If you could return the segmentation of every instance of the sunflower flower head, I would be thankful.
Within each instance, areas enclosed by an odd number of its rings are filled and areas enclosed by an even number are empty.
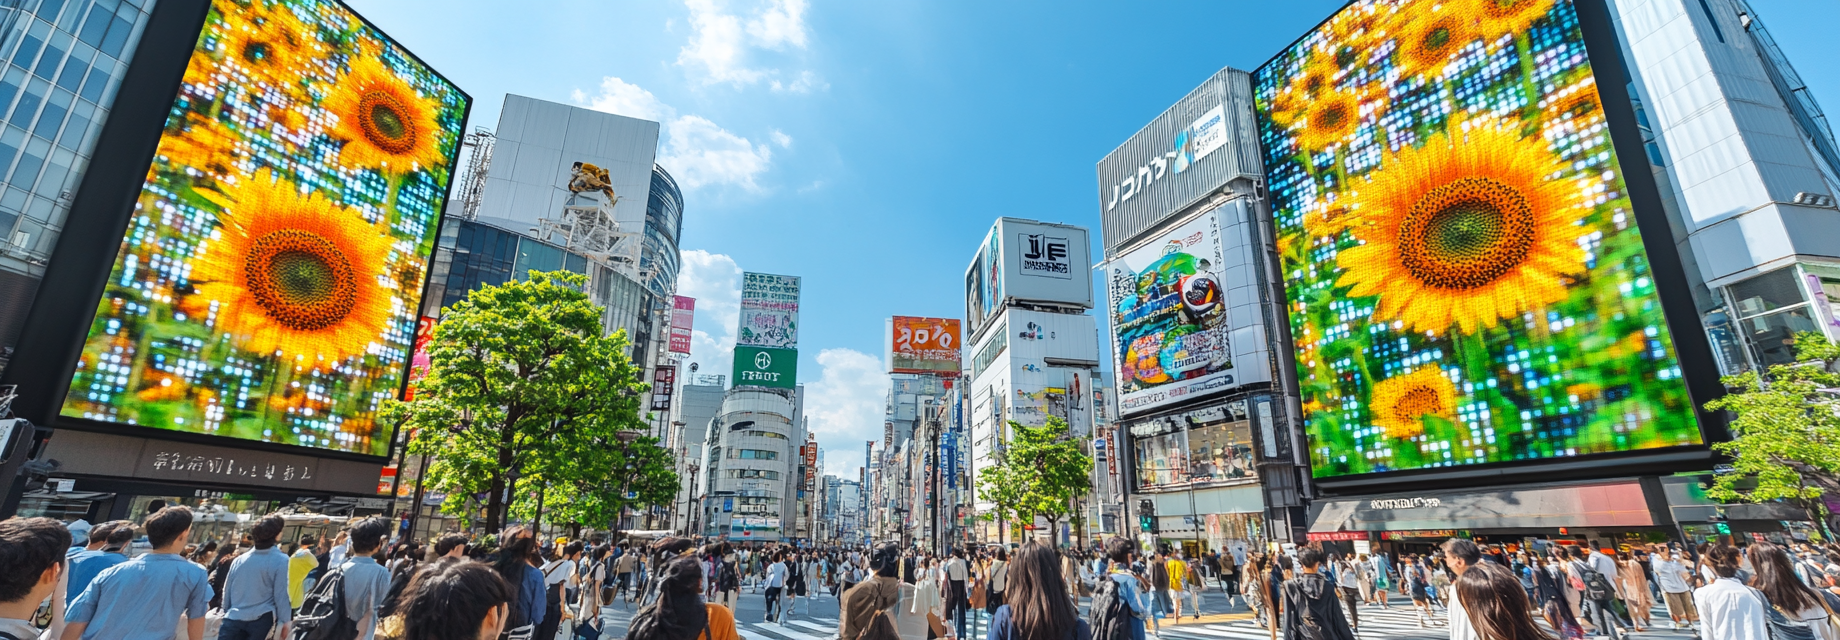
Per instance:
[[[1528,31],[1534,23],[1551,12],[1554,6],[1554,0],[1469,0],[1468,12],[1473,13],[1479,21],[1479,27],[1482,33],[1492,40],[1507,35],[1516,35]]]
[[[1346,142],[1355,135],[1360,125],[1362,102],[1356,94],[1350,91],[1330,90],[1318,94],[1304,106],[1302,120],[1295,125],[1301,128],[1297,139],[1302,148],[1310,150],[1322,150],[1334,144]]]
[[[344,162],[364,167],[401,172],[409,171],[417,165],[428,167],[441,165],[443,161],[436,114],[439,109],[400,76],[372,56],[354,56],[348,73],[325,98],[324,106],[338,118],[332,135],[345,141],[340,156]]]
[[[1587,230],[1579,223],[1589,209],[1577,182],[1556,179],[1564,168],[1544,144],[1489,125],[1470,130],[1462,141],[1443,134],[1432,138],[1422,148],[1407,148],[1387,155],[1357,194],[1359,219],[1348,227],[1362,245],[1341,251],[1336,264],[1344,271],[1337,282],[1355,296],[1378,296],[1373,317],[1378,321],[1399,320],[1412,331],[1443,332],[1454,326],[1465,334],[1566,298],[1568,275],[1584,271],[1583,254],[1577,243]]]
[[[1438,5],[1427,11],[1403,11],[1396,15],[1397,22],[1393,31],[1398,35],[1398,48],[1395,54],[1396,63],[1404,76],[1423,76],[1429,79],[1440,78],[1463,49],[1478,37],[1474,25],[1476,15],[1445,5]]]
[[[1386,379],[1375,384],[1370,397],[1369,408],[1373,424],[1382,428],[1388,438],[1407,439],[1423,435],[1425,417],[1436,417],[1455,422],[1457,392],[1455,386],[1437,366],[1423,366],[1411,372]]]
[[[211,311],[218,329],[234,337],[242,349],[255,353],[278,354],[303,366],[325,369],[352,356],[360,356],[385,332],[392,317],[392,294],[379,283],[377,275],[386,271],[392,240],[383,230],[315,193],[305,194],[265,170],[210,197],[219,207],[220,233],[191,264],[197,295],[188,305],[195,312]]]

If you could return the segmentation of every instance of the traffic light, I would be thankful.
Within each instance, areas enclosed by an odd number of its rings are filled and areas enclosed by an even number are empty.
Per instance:
[[[1140,530],[1148,532],[1154,532],[1154,517],[1145,515],[1139,517],[1140,525]]]

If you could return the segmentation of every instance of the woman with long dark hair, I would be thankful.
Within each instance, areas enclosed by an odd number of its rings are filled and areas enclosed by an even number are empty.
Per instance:
[[[1840,635],[1828,621],[1834,615],[1820,593],[1805,585],[1794,571],[1794,562],[1782,548],[1772,544],[1760,542],[1751,545],[1746,553],[1755,573],[1752,585],[1764,594],[1769,603],[1789,619],[1802,622],[1812,629],[1817,640],[1840,640]]]
[[[1460,603],[1478,637],[1482,640],[1556,640],[1553,636],[1539,627],[1530,613],[1531,607],[1520,581],[1510,571],[1498,564],[1483,562],[1473,566],[1459,576],[1453,586],[1454,596]]]
[[[720,605],[702,603],[702,564],[695,557],[675,557],[661,563],[658,569],[656,599],[637,611],[630,622],[626,640],[739,640],[732,612]]]
[[[545,602],[545,587],[541,572],[529,562],[531,556],[536,553],[537,547],[534,530],[515,525],[506,529],[500,538],[500,546],[493,568],[512,589],[513,595],[510,601],[510,613],[504,627],[511,635],[534,634],[535,628],[543,622]]]
[[[443,558],[418,570],[403,594],[397,609],[401,622],[403,640],[493,640],[498,637],[509,615],[508,604],[515,595],[512,587],[487,565],[460,558]]]
[[[1091,640],[1091,631],[1086,621],[1080,618],[1077,607],[1067,595],[1067,587],[1060,573],[1057,551],[1040,543],[1032,541],[1023,545],[1008,565],[1002,606],[996,609],[986,640]]]

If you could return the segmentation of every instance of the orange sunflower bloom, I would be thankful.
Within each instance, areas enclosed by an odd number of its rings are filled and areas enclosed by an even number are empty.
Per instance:
[[[304,194],[266,170],[210,198],[220,206],[218,235],[191,264],[197,295],[187,305],[197,313],[216,303],[214,324],[218,330],[235,337],[243,349],[257,353],[277,353],[315,368],[325,368],[350,357],[362,355],[384,333],[392,316],[392,294],[379,283],[378,274],[385,273],[393,239],[382,230],[316,193]]]
[[[1374,385],[1368,406],[1373,425],[1383,428],[1387,437],[1402,439],[1416,437],[1424,433],[1424,418],[1437,417],[1454,422],[1457,396],[1456,387],[1437,366],[1423,366],[1409,373],[1382,380]]]
[[[1303,212],[1302,225],[1310,236],[1317,238],[1333,236],[1348,228],[1354,218],[1352,201],[1357,200],[1346,194],[1333,200],[1319,198],[1307,205]]]
[[[1440,5],[1425,13],[1405,12],[1398,14],[1395,30],[1398,35],[1396,63],[1404,76],[1423,76],[1430,80],[1441,77],[1463,48],[1478,37],[1474,27],[1476,15],[1447,5]]]
[[[1281,125],[1288,126],[1304,116],[1313,100],[1323,93],[1335,90],[1335,84],[1340,71],[1327,55],[1311,54],[1303,61],[1299,74],[1286,85],[1279,89],[1271,101],[1271,117]]]
[[[1337,263],[1344,271],[1337,285],[1350,286],[1351,296],[1379,296],[1374,313],[1375,321],[1400,320],[1413,331],[1444,332],[1454,325],[1466,334],[1565,298],[1567,275],[1584,271],[1583,253],[1577,243],[1587,230],[1579,223],[1589,209],[1577,182],[1557,178],[1564,166],[1539,140],[1523,140],[1511,132],[1485,126],[1468,132],[1466,141],[1440,134],[1421,147],[1388,154],[1360,190],[1358,201],[1359,220],[1349,228],[1363,244],[1340,252]]]
[[[1528,31],[1533,23],[1549,14],[1554,6],[1554,0],[1469,0],[1470,7],[1466,9],[1479,19],[1481,32],[1492,40],[1505,35],[1517,35]]]
[[[351,69],[324,101],[325,108],[338,117],[332,135],[345,141],[340,157],[344,163],[363,167],[407,171],[417,166],[431,167],[444,165],[436,118],[437,106],[424,98],[407,82],[372,56],[353,57]]]
[[[248,69],[254,76],[271,81],[286,81],[299,75],[303,59],[312,56],[311,39],[305,35],[305,28],[292,13],[283,9],[263,13],[257,20],[227,19],[219,36],[219,47],[226,60]]]
[[[1298,140],[1301,147],[1307,150],[1322,150],[1333,144],[1347,142],[1357,131],[1361,117],[1361,102],[1354,93],[1338,90],[1324,91],[1308,102],[1303,113]]]

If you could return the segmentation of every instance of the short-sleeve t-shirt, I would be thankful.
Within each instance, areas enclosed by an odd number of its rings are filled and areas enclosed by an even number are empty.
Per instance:
[[[726,606],[715,604],[706,604],[708,631],[707,639],[701,632],[697,635],[697,640],[742,640],[738,634],[734,617],[731,611]]]

